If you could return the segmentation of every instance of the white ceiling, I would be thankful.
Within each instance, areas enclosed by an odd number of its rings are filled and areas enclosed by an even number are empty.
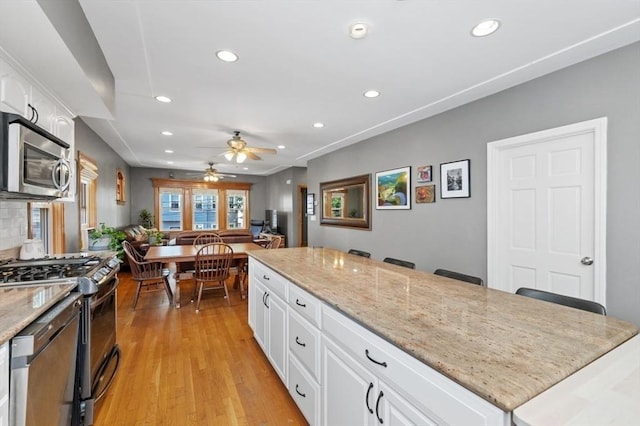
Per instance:
[[[305,166],[309,159],[485,96],[640,39],[640,0],[537,0],[525,1],[465,0],[313,0],[303,1],[79,0],[115,79],[115,119],[87,118],[83,119],[132,166],[203,170],[211,160],[219,171],[252,174],[270,174],[291,166]],[[263,161],[247,161],[242,165],[227,162],[221,154],[234,130],[238,130],[250,146],[274,148],[285,145],[276,155],[263,155]],[[470,36],[471,27],[486,18],[497,18],[503,23],[499,31],[482,39]],[[348,37],[348,25],[360,21],[369,24],[369,37],[357,41]],[[214,54],[221,49],[233,50],[241,58],[235,63],[222,63]],[[378,89],[382,95],[373,100],[361,96],[367,89]],[[165,105],[154,100],[153,95],[170,96],[174,101]],[[311,127],[317,121],[326,124],[321,130]],[[161,136],[163,130],[172,131],[173,137]],[[164,149],[173,149],[175,154],[165,154]]]

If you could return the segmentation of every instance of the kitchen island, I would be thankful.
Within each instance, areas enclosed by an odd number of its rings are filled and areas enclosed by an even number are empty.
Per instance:
[[[77,279],[70,279],[68,282],[12,286],[0,286],[0,345],[8,341],[33,321],[63,298],[77,287]]]
[[[519,296],[377,261],[326,248],[292,248],[251,253],[250,256],[322,302],[414,358],[508,413],[639,333],[637,327],[625,321]]]

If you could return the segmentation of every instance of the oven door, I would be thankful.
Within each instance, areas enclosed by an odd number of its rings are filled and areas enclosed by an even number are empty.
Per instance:
[[[95,403],[102,397],[114,379],[119,363],[120,355],[116,340],[117,287],[120,280],[115,276],[110,282],[102,284],[98,292],[91,300],[91,340],[90,355],[91,377],[91,393]]]
[[[9,144],[8,159],[7,190],[12,192],[57,198],[67,196],[71,177],[71,167],[69,161],[69,149],[68,145],[54,136],[44,131],[31,123],[26,124],[23,120],[9,124],[8,135]]]

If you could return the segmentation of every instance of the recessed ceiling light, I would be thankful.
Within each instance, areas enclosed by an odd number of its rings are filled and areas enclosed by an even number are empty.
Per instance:
[[[356,24],[352,24],[349,28],[349,36],[354,39],[361,39],[365,37],[366,37],[368,31],[368,27],[366,24],[362,23],[354,23]]]
[[[172,136],[173,134],[172,132],[168,131],[164,130],[166,131],[162,131],[162,135],[168,136]]]
[[[167,161],[167,164],[174,164],[174,162],[172,161]]]
[[[174,153],[174,151],[170,149],[167,149],[163,152],[170,154]]]
[[[168,103],[172,101],[169,97],[161,95],[157,96],[155,96],[155,99],[159,101],[159,102]]]
[[[283,145],[278,145],[277,148],[280,149],[284,149],[287,148]]]
[[[320,122],[317,122],[313,124],[313,127],[316,128],[320,128],[324,127],[324,124]]]
[[[500,25],[500,21],[493,19],[488,19],[483,21],[478,24],[471,30],[471,34],[476,37],[482,37],[487,36],[493,33],[499,29]]]
[[[225,62],[234,62],[238,60],[238,56],[234,53],[230,51],[225,50],[221,50],[217,52],[216,51],[216,56],[221,60]]]
[[[363,95],[368,98],[374,98],[379,96],[380,94],[378,91],[374,90],[369,90],[365,92],[364,93]]]
[[[249,168],[247,167],[243,167],[243,170],[249,170]]]

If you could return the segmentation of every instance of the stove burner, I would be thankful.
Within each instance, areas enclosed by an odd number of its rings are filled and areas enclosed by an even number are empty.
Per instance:
[[[74,278],[88,276],[95,267],[102,262],[102,259],[96,256],[89,257],[85,256],[76,255],[60,258],[49,258],[29,260],[10,260],[0,262],[0,282],[5,283],[16,283],[36,281],[41,281],[65,278]]]

